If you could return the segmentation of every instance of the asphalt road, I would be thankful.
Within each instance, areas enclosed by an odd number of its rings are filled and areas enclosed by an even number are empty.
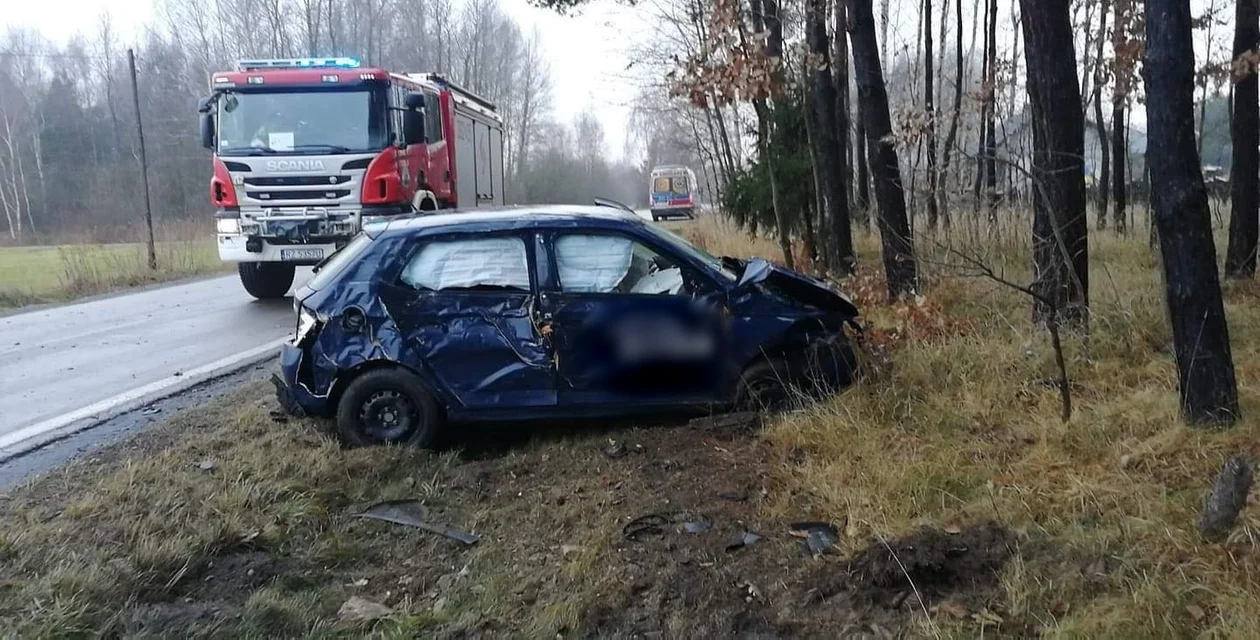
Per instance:
[[[244,291],[235,274],[0,317],[0,437],[36,423],[54,418],[279,339],[294,329],[291,298],[266,302],[256,301]],[[309,275],[299,272],[300,281]]]

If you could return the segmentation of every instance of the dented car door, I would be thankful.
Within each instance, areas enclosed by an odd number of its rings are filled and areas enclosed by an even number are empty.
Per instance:
[[[623,405],[628,407],[663,406],[708,403],[719,399],[724,370],[719,362],[726,350],[719,314],[695,304],[695,272],[682,260],[637,238],[616,233],[575,231],[554,234],[547,243],[554,275],[542,288],[540,303],[555,351],[558,400],[560,405]]]
[[[521,234],[507,233],[497,235],[475,234],[422,239],[416,246],[396,282],[384,287],[386,303],[408,346],[440,388],[438,392],[448,395],[465,407],[525,406],[542,407],[556,404],[552,357],[536,323],[537,290],[531,267],[532,249]]]

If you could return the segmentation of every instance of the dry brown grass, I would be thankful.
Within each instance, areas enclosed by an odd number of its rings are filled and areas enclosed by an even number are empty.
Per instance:
[[[266,390],[255,387],[177,417],[170,425],[9,493],[0,504],[0,635],[41,636],[137,631],[236,636],[472,633],[498,636],[663,631],[666,635],[700,637],[750,631],[721,617],[777,621],[752,632],[794,635],[835,635],[838,603],[807,604],[813,575],[844,576],[845,558],[878,539],[891,540],[919,527],[998,522],[1018,532],[1022,551],[1005,564],[996,587],[947,610],[908,602],[897,629],[915,635],[971,636],[1029,631],[1063,637],[1251,637],[1260,626],[1260,590],[1256,570],[1260,516],[1250,510],[1225,544],[1204,544],[1194,531],[1202,498],[1222,460],[1235,453],[1260,454],[1254,423],[1260,404],[1260,288],[1249,282],[1228,286],[1227,307],[1245,418],[1230,431],[1200,431],[1180,425],[1158,267],[1141,234],[1095,233],[1092,239],[1092,331],[1066,338],[1076,413],[1061,423],[1048,340],[1031,323],[1028,299],[987,281],[962,279],[939,244],[978,254],[1016,281],[1028,275],[1026,243],[1015,222],[992,238],[979,228],[920,240],[927,279],[922,299],[883,305],[874,237],[858,234],[864,272],[843,287],[856,291],[885,361],[872,378],[835,399],[789,412],[754,439],[719,440],[679,428],[550,435],[471,457],[389,449],[343,451],[306,421],[272,424]],[[729,527],[738,519],[769,536],[765,546],[746,554],[678,557],[689,539],[641,556],[619,536],[626,517],[669,508],[703,508]],[[345,511],[380,498],[421,498],[438,518],[486,536],[473,550],[461,550],[430,535],[346,518]],[[775,258],[776,247],[712,218],[679,229],[714,252]],[[844,534],[837,557],[805,563],[782,525],[801,518],[834,521]],[[386,601],[398,613],[375,625],[342,626],[335,622],[337,606],[351,593]],[[714,506],[712,494],[730,481],[752,489],[740,509]],[[647,452],[608,462],[598,453],[610,438],[646,445]],[[745,603],[738,582],[757,581],[764,596]]]

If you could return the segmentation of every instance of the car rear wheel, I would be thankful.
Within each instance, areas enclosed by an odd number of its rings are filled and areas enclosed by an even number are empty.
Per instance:
[[[436,443],[440,427],[440,416],[437,405],[420,378],[406,370],[390,368],[369,371],[354,379],[345,390],[338,403],[336,424],[338,434],[346,444],[357,447],[387,444],[399,444],[431,448]]]
[[[238,272],[242,283],[247,292],[257,299],[265,300],[282,298],[287,294],[294,281],[295,273],[295,265],[288,263],[266,262],[243,262],[238,264]]]
[[[787,404],[790,396],[790,379],[787,364],[779,359],[762,359],[746,368],[740,377],[735,398],[735,409],[742,411],[755,411],[779,409]]]

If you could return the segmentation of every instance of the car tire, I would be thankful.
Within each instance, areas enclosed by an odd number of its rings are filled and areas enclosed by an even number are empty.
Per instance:
[[[243,262],[238,264],[238,272],[242,283],[247,292],[257,299],[264,300],[283,298],[288,292],[293,283],[295,275],[295,268],[293,264],[287,263],[255,262]]]
[[[808,371],[806,377],[810,380],[812,387],[810,391],[820,397],[836,393],[852,384],[860,374],[861,364],[857,353],[845,336],[837,336],[832,338],[815,342],[807,353]]]
[[[395,444],[430,448],[438,442],[441,418],[437,403],[420,378],[411,372],[398,368],[386,368],[367,371],[353,380],[341,395],[337,406],[336,429],[339,436],[347,445],[354,447]]]
[[[748,367],[741,373],[734,399],[734,406],[737,411],[752,411],[775,410],[785,407],[790,398],[791,380],[787,365],[784,361],[772,358],[759,360]]]

